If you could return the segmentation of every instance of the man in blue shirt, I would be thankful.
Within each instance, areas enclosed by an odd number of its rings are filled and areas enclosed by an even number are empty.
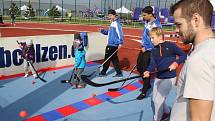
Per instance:
[[[152,48],[153,50],[153,45],[150,38],[149,33],[152,28],[157,27],[161,27],[160,21],[157,19],[156,18],[153,12],[153,8],[150,6],[146,6],[146,7],[142,9],[142,14],[143,18],[145,21],[144,28],[142,36],[142,50],[139,54],[137,64],[137,69],[140,74],[143,74],[144,70],[145,71],[149,64],[150,60],[150,55]],[[143,99],[146,95],[146,93],[148,89],[150,86],[150,79],[148,78],[146,78],[142,81],[144,81],[144,85],[142,89],[141,90],[141,94],[136,98],[139,100]]]

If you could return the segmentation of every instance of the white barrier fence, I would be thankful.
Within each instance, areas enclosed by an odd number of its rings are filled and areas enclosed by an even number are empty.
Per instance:
[[[38,70],[50,68],[55,68],[67,66],[75,64],[74,63],[74,59],[71,55],[71,49],[74,38],[74,34],[67,34],[63,35],[55,35],[35,36],[13,37],[4,37],[0,38],[0,77],[4,76],[8,76],[22,73],[24,72],[23,67],[23,59],[21,59],[21,51],[16,41],[23,42],[27,41],[28,39],[32,39],[34,44],[35,52],[35,62],[34,64],[36,69]],[[88,45],[86,57],[87,61],[91,61],[100,60],[104,58],[104,54],[106,43],[106,36],[96,32],[91,32],[93,33],[88,33]]]

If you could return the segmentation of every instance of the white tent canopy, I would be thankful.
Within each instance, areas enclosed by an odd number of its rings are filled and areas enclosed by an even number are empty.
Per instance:
[[[56,5],[57,10],[60,12],[63,10],[63,12],[64,12],[68,11],[66,9],[62,9],[62,7],[58,5]]]
[[[215,11],[215,0],[210,0],[210,1],[213,6],[213,11]]]
[[[20,7],[21,11],[26,11],[29,7],[25,5],[24,4],[21,8]]]
[[[133,13],[133,12],[123,6],[122,7],[115,10],[117,14],[118,13]]]

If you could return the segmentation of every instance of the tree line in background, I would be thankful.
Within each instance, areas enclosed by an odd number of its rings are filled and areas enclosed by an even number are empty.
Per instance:
[[[23,15],[26,19],[30,19],[34,17],[35,17],[36,14],[35,13],[34,9],[33,9],[31,4],[29,4],[27,5],[27,9],[22,11],[20,7],[19,9],[18,6],[14,3],[13,2],[10,6],[9,13],[11,17],[13,15],[17,16],[21,16]],[[61,16],[61,13],[57,10],[56,6],[54,6],[47,12],[49,17],[52,18],[57,18]]]

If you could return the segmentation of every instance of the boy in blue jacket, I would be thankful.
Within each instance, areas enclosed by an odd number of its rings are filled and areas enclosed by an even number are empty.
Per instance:
[[[111,22],[111,24],[108,30],[101,29],[100,32],[105,35],[108,35],[107,40],[107,44],[105,52],[105,56],[104,61],[106,61],[103,66],[103,68],[99,75],[100,76],[105,76],[110,64],[110,62],[112,62],[116,71],[116,75],[113,77],[121,77],[123,76],[119,65],[119,61],[117,53],[119,47],[120,49],[123,43],[123,36],[122,27],[119,21],[117,16],[116,15],[116,11],[111,9],[112,10],[108,10],[108,15]],[[116,51],[116,52],[109,60],[108,58]]]
[[[155,111],[154,114],[154,121],[158,121],[162,120],[168,116],[169,116],[170,112],[170,110],[165,103],[165,100],[167,96],[171,90],[176,81],[176,70],[179,64],[184,63],[187,57],[185,53],[174,43],[166,41],[164,41],[164,34],[162,28],[156,27],[150,31],[150,35],[152,42],[154,45],[154,49],[152,49],[151,53],[150,64],[148,68],[144,73],[144,77],[149,77],[151,72],[155,70],[155,68],[159,71],[157,72],[167,69],[169,69],[169,71],[164,71],[157,74],[157,78],[155,80],[153,88],[153,99]]]

